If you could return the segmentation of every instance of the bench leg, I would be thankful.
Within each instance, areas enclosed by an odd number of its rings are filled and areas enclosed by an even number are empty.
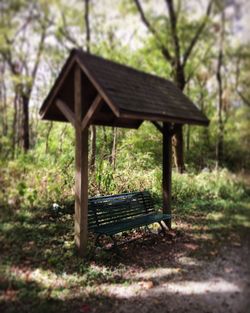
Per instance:
[[[96,234],[95,242],[95,246],[97,246],[101,247],[100,241],[99,240],[102,235],[103,234],[98,234],[97,236]]]
[[[116,250],[117,248],[117,241],[114,235],[110,235],[111,240],[112,238],[113,244],[113,246]]]
[[[164,227],[164,225],[161,220],[160,222],[158,222],[161,227],[162,231],[164,234],[165,236],[167,232],[167,231],[166,227],[168,226]]]

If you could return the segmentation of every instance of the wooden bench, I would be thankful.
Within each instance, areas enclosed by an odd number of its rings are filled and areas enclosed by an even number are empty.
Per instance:
[[[113,235],[126,231],[158,222],[164,230],[162,222],[171,219],[171,215],[157,212],[153,204],[152,198],[149,192],[145,191],[143,192],[137,192],[127,193],[109,196],[105,196],[90,198],[88,202],[88,229],[96,235],[96,245],[100,244],[99,240],[102,235],[110,236],[116,246],[116,241]]]

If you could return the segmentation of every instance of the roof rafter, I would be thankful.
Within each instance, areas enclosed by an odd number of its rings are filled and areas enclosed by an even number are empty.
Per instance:
[[[99,110],[101,105],[102,97],[98,94],[93,102],[90,107],[82,121],[81,125],[81,129],[82,131],[90,124],[92,119],[93,119],[94,114]]]
[[[59,99],[58,100],[57,98],[56,103],[57,106],[67,119],[74,127],[76,126],[76,122],[75,115],[71,110],[66,103]]]
[[[108,105],[115,115],[118,117],[120,116],[120,113],[118,107],[113,104],[110,100],[101,86],[98,82],[96,78],[94,78],[92,74],[89,71],[76,56],[76,60],[78,64],[83,71],[88,77],[91,82],[95,87],[100,94]]]

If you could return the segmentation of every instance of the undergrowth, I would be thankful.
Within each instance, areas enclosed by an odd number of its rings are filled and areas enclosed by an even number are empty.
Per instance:
[[[41,208],[50,206],[54,203],[62,204],[74,200],[74,164],[73,159],[57,161],[48,160],[44,161],[37,161],[33,155],[28,157],[0,164],[0,205],[16,208],[22,207],[27,208],[37,207]],[[172,185],[172,202],[180,206],[190,201],[225,199],[232,200],[239,200],[249,195],[250,193],[245,186],[237,177],[226,169],[211,171],[207,170],[197,174],[191,173],[179,174],[173,170]],[[155,198],[158,205],[161,206],[162,172],[160,166],[150,170],[143,169],[139,169],[132,164],[125,164],[124,167],[120,167],[114,171],[111,167],[108,162],[103,162],[98,165],[95,173],[90,173],[89,182],[89,196],[113,194],[138,190],[147,190],[151,191]]]
[[[98,288],[118,283],[127,285],[132,282],[125,276],[128,270],[133,271],[148,259],[155,257],[154,253],[145,257],[143,253],[153,247],[155,243],[136,243],[131,251],[127,248],[124,259],[101,250],[97,253],[93,246],[94,240],[90,237],[88,258],[84,261],[78,256],[74,242],[74,223],[73,216],[67,213],[54,217],[49,209],[55,202],[67,206],[67,202],[73,202],[74,170],[73,161],[53,162],[53,160],[37,161],[31,155],[26,158],[12,161],[7,164],[2,162],[0,170],[0,310],[8,312],[51,312],[88,311],[88,306],[103,305],[113,300]],[[238,243],[241,235],[249,234],[250,221],[249,190],[236,176],[225,169],[217,171],[204,171],[197,175],[190,173],[180,174],[173,172],[172,199],[174,216],[173,221],[178,243],[190,242],[198,248],[195,257],[204,259],[210,254],[214,256],[218,251],[220,243],[226,240]],[[113,171],[108,163],[103,163],[90,178],[90,196],[101,194],[113,194],[127,191],[149,189],[154,196],[157,206],[161,207],[161,168],[146,170],[134,168],[132,163]],[[157,237],[160,245],[167,245],[169,259],[175,248],[174,242],[166,243]]]

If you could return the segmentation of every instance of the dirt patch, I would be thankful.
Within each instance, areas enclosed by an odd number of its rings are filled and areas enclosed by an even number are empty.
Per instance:
[[[219,312],[246,313],[250,304],[250,269],[249,265],[250,251],[249,238],[244,237],[241,242],[226,243],[219,248],[215,255],[211,255],[211,251],[207,251],[207,257],[202,253],[203,258],[199,258],[199,252],[196,257],[193,252],[200,248],[196,242],[184,242],[188,239],[176,237],[171,245],[167,239],[155,240],[140,244],[140,250],[138,243],[124,251],[125,262],[128,270],[121,274],[123,280],[113,283],[102,284],[99,290],[100,294],[105,295],[105,306],[98,308],[93,307],[93,312],[128,312],[132,313],[163,312],[202,312],[206,313]],[[106,307],[108,301],[110,306]]]
[[[135,237],[139,240],[123,246],[119,254],[98,250],[86,260],[82,260],[76,253],[74,244],[73,223],[71,216],[64,216],[56,221],[50,217],[39,218],[35,215],[8,216],[1,226],[0,241],[0,312],[41,312],[106,313],[119,312],[139,313],[174,312],[215,313],[219,312],[246,313],[250,304],[250,275],[249,268],[250,250],[249,201],[243,204],[230,203],[229,209],[217,207],[209,208],[209,213],[200,210],[191,214],[175,218],[175,230],[162,235],[152,226],[153,234],[146,235],[145,231],[136,231],[119,237],[118,241]]]

